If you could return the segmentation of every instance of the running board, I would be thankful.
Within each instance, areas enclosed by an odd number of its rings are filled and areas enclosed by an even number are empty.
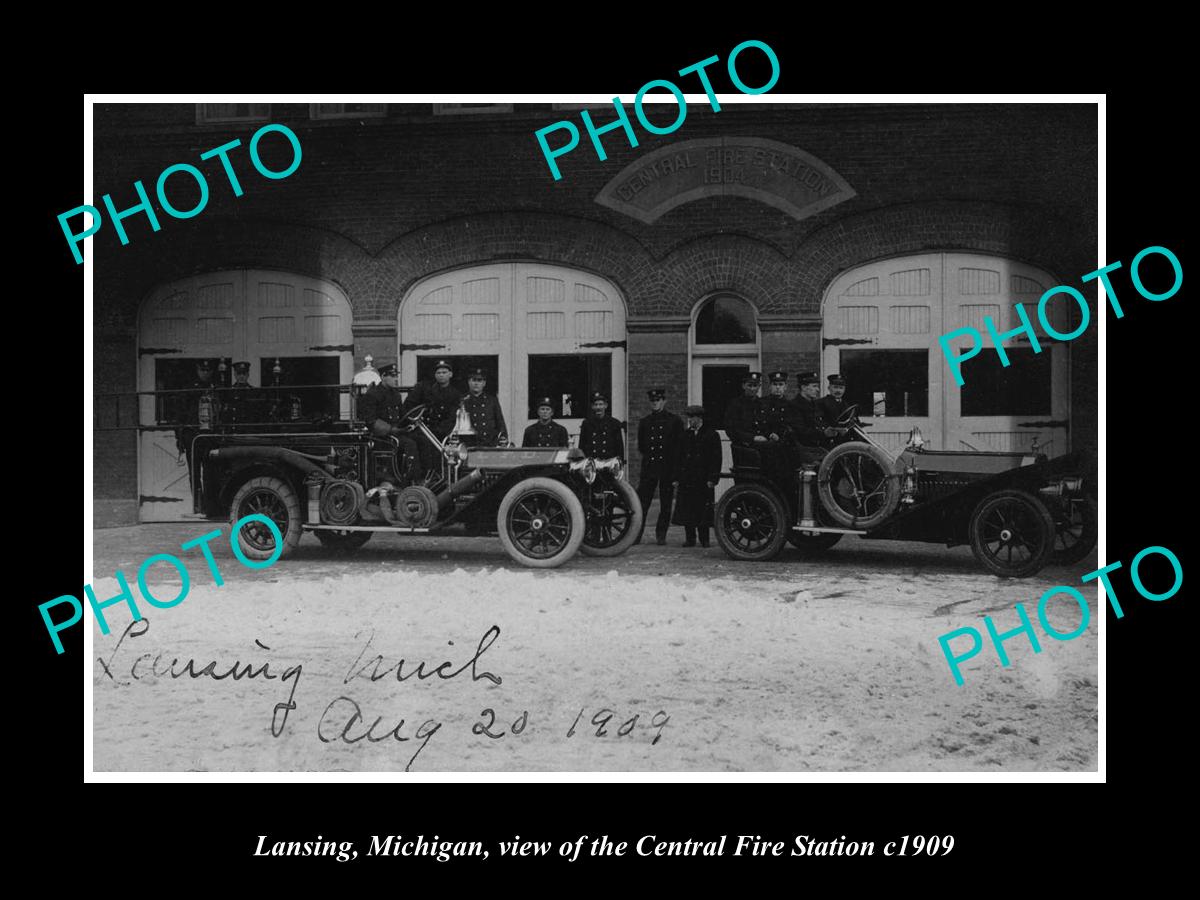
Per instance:
[[[826,526],[805,527],[800,525],[795,525],[791,526],[791,531],[817,533],[830,533],[865,535],[869,532],[863,530]]]
[[[320,525],[303,524],[301,528],[305,531],[369,532],[410,533],[430,533],[430,528],[424,528],[389,526],[354,526]]]

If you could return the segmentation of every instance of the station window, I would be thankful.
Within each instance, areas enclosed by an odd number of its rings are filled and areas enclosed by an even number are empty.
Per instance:
[[[528,377],[529,391],[527,417],[533,419],[537,417],[536,408],[539,399],[548,396],[554,401],[554,413],[557,418],[582,418],[588,416],[590,395],[598,390],[611,400],[612,378],[612,354],[574,354],[569,355],[531,355],[528,359]]]
[[[314,103],[309,106],[311,119],[341,119],[383,117],[387,114],[387,103]]]
[[[318,385],[338,385],[340,381],[340,359],[336,356],[324,357],[271,357],[259,359],[259,384],[263,387],[278,391],[281,397],[294,398],[299,401],[299,410],[294,411],[289,407],[280,407],[276,415],[283,419],[297,418],[312,419],[324,417],[339,418],[339,392],[336,388],[324,389]],[[274,371],[278,360],[279,372]]]
[[[860,415],[882,417],[923,417],[929,415],[929,390],[928,381],[929,359],[927,350],[841,350],[840,355],[840,374],[847,380],[845,402],[857,405]]]
[[[433,105],[433,114],[438,115],[449,115],[491,113],[511,113],[513,109],[513,104],[469,103],[442,103]]]
[[[754,309],[749,303],[737,297],[729,295],[719,295],[707,300],[696,315],[694,344],[701,345],[757,344],[757,330]]]
[[[1031,348],[1005,348],[1011,365],[1002,368],[998,354],[989,351],[964,362],[961,371],[964,383],[961,389],[961,416],[1050,415],[1052,408],[1051,353],[1047,350],[1036,355]]]
[[[220,123],[249,122],[264,121],[270,118],[271,105],[266,103],[206,103],[197,105],[197,124]]]

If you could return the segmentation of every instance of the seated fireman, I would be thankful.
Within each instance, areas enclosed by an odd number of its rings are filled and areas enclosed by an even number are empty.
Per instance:
[[[410,483],[419,482],[423,470],[417,443],[410,434],[413,425],[403,425],[404,407],[404,397],[399,388],[399,378],[397,366],[389,363],[378,370],[382,382],[371,386],[358,402],[358,415],[367,425],[372,434],[378,437],[395,437],[399,443],[397,468]]]
[[[810,372],[797,375],[800,392],[791,402],[788,424],[799,446],[800,462],[810,464],[819,462],[825,456],[827,439],[845,431],[825,424],[820,407],[817,402],[820,394],[820,379],[816,373]]]
[[[450,383],[453,373],[452,367],[446,360],[439,360],[435,367],[433,382],[421,382],[410,391],[402,409],[405,415],[418,405],[424,405],[423,422],[439,441],[444,441],[455,426],[458,409],[463,397]],[[427,473],[440,472],[441,458],[440,447],[434,446],[425,438],[418,442],[422,468]]]

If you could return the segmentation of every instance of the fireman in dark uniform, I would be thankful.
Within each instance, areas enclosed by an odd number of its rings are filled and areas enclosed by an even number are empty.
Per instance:
[[[818,462],[825,454],[824,444],[827,438],[836,434],[836,429],[826,426],[817,402],[820,391],[820,380],[816,373],[801,373],[797,376],[800,392],[790,405],[789,426],[798,445],[800,464]]]
[[[563,448],[569,446],[569,436],[566,428],[553,420],[553,401],[548,397],[538,399],[537,412],[538,420],[525,429],[521,447],[546,448]]]
[[[487,375],[483,369],[477,368],[470,371],[468,380],[469,392],[462,402],[463,407],[468,412],[472,427],[476,433],[476,443],[481,446],[508,445],[507,428],[500,404],[497,397],[483,393],[487,382]]]
[[[457,412],[463,396],[450,383],[453,373],[452,366],[444,360],[439,360],[435,367],[433,383],[423,382],[414,387],[405,401],[402,412],[406,414],[418,405],[425,405],[423,416],[424,423],[440,441],[444,441],[453,429],[456,421]],[[428,473],[439,471],[441,450],[423,437],[418,443],[422,470]]]
[[[256,422],[260,420],[260,399],[258,391],[250,385],[248,380],[251,363],[239,360],[232,365],[234,379],[229,388],[222,393],[222,422],[234,424]]]
[[[196,377],[188,386],[188,393],[176,395],[174,418],[182,427],[176,429],[175,433],[178,452],[184,453],[191,474],[191,458],[192,442],[201,429],[211,429],[215,423],[216,401],[213,362],[207,358],[196,361]]]
[[[589,457],[600,460],[614,458],[624,459],[624,444],[621,424],[607,413],[609,405],[608,399],[601,392],[594,392],[590,399],[591,415],[581,423],[578,447]]]
[[[402,424],[404,415],[404,395],[399,389],[399,376],[396,364],[389,364],[378,368],[381,382],[370,387],[357,403],[358,417],[365,422],[371,433],[377,437],[395,437],[399,443],[397,470],[406,474],[407,480],[414,483],[419,481],[423,470],[417,443],[411,433],[414,426],[410,424]]]
[[[829,393],[818,402],[818,408],[822,414],[823,420],[828,426],[836,426],[842,415],[849,406],[844,400],[846,385],[845,379],[839,374],[828,375]]]
[[[760,451],[763,471],[778,484],[788,484],[793,480],[795,470],[801,463],[802,459],[792,432],[790,405],[786,397],[788,373],[777,371],[769,374],[770,385],[768,396],[761,399],[756,410],[754,446]]]
[[[760,373],[750,371],[743,379],[743,396],[730,401],[726,409],[725,424],[726,433],[732,442],[745,446],[754,446],[756,442],[756,421],[759,402],[758,394],[761,378]]]
[[[701,547],[709,547],[709,534],[713,519],[714,490],[719,480],[722,460],[721,442],[716,430],[704,423],[704,407],[690,406],[686,409],[687,427],[682,433],[676,473],[677,493],[673,522],[686,528],[684,547],[695,546],[697,533]]]
[[[637,493],[643,509],[648,511],[657,488],[659,496],[660,508],[655,528],[657,545],[664,545],[671,522],[671,511],[676,465],[684,426],[677,416],[666,411],[666,392],[662,389],[653,389],[647,392],[652,411],[638,423],[638,449],[641,456],[641,468]],[[642,535],[640,530],[634,543],[640,543]],[[643,517],[642,530],[646,527]]]

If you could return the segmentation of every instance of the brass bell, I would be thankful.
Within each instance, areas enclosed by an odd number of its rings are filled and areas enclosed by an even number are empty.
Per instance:
[[[457,411],[456,422],[452,433],[461,436],[475,436],[476,432],[471,424],[470,415],[461,403]]]

